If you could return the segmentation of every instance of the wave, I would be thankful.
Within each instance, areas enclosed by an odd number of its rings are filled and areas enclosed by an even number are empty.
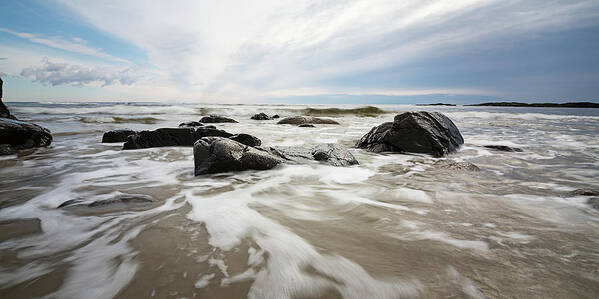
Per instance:
[[[315,108],[309,107],[302,110],[303,115],[316,116],[326,116],[349,115],[354,115],[368,117],[375,117],[382,114],[391,113],[374,106],[365,106],[367,107],[352,108],[348,108],[344,109],[340,108]]]
[[[162,120],[157,118],[151,117],[140,117],[136,118],[118,117],[114,116],[112,117],[83,117],[79,120],[84,123],[129,123],[152,124],[156,124]]]

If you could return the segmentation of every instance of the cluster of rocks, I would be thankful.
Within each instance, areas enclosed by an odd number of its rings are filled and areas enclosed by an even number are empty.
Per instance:
[[[297,125],[318,124],[326,124],[339,125],[339,123],[333,119],[316,117],[310,116],[294,116],[292,117],[287,117],[280,120],[277,124],[286,124]]]
[[[279,115],[276,114],[271,117],[270,117],[266,114],[262,112],[257,114],[256,114],[251,117],[251,119],[256,120],[270,120],[279,118]]]
[[[18,120],[15,116],[12,115],[2,101],[2,92],[3,82],[0,77],[0,155],[8,155],[13,154],[20,150],[49,146],[52,141],[52,136],[49,130],[38,125],[28,122]]]

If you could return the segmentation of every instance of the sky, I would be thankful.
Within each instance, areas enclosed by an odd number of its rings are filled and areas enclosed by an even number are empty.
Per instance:
[[[452,1],[402,0],[305,1],[301,0],[234,1],[70,0],[1,0],[0,5],[0,76],[4,79],[4,101],[145,101],[219,103],[259,103],[268,102],[321,103],[416,103],[447,102],[460,104],[502,100],[529,102],[599,101],[599,1],[505,0],[456,0]]]

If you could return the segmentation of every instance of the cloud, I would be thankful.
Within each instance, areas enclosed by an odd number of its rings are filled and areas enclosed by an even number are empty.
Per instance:
[[[111,61],[123,63],[128,63],[128,61],[103,52],[100,48],[93,48],[86,45],[86,41],[80,38],[76,37],[69,41],[59,37],[45,37],[38,35],[29,33],[19,32],[0,27],[0,32],[3,32],[11,34],[27,40],[31,42],[66,51],[74,53],[87,55]]]
[[[36,82],[47,84],[54,86],[59,85],[87,85],[95,83],[100,83],[104,86],[112,85],[118,83],[122,85],[130,85],[136,82],[137,78],[133,68],[117,69],[105,67],[94,68],[71,64],[63,62],[59,63],[52,62],[47,59],[43,59],[41,67],[31,67],[23,69],[19,75],[29,78]]]

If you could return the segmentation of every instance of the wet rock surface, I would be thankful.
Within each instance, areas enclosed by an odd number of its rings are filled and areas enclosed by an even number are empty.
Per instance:
[[[338,125],[339,123],[333,119],[316,117],[308,116],[294,116],[292,117],[287,117],[280,120],[277,124],[290,124],[294,125],[313,124],[333,124]]]
[[[523,150],[519,148],[501,145],[486,145],[483,147],[488,148],[494,150],[508,152],[522,152]]]
[[[373,128],[357,142],[356,147],[365,149],[372,152],[379,152],[422,153],[440,157],[456,151],[464,142],[463,138],[454,123],[447,117],[441,113],[420,111],[421,112],[408,112],[396,115],[393,122],[387,122]]]
[[[261,145],[262,141],[256,137],[251,135],[242,133],[243,134],[237,134],[230,137],[228,138],[235,141],[236,141],[245,145],[254,147],[259,146]]]
[[[599,196],[599,190],[597,190],[586,188],[580,188],[582,189],[577,189],[572,191],[571,194],[573,196]]]
[[[127,129],[118,129],[120,130],[115,130],[109,131],[104,133],[102,139],[102,143],[112,143],[123,142],[126,140],[127,136],[136,134],[137,132],[133,130]]]
[[[233,134],[213,128],[201,127],[197,128],[162,128],[151,131],[141,131],[136,134],[128,136],[123,146],[124,150],[148,148],[170,146],[192,146],[198,140],[203,137],[211,136],[228,137],[232,136]]]
[[[273,119],[266,114],[264,113],[259,113],[254,115],[251,118],[251,119],[256,120],[268,120]]]
[[[308,163],[314,161],[318,161],[335,166],[347,166],[359,164],[353,155],[344,147],[334,144],[319,144],[311,148],[307,148],[294,146],[277,146],[262,148],[264,150],[288,162],[288,163],[297,164]]]
[[[236,120],[222,116],[216,115],[209,115],[211,116],[206,116],[201,118],[199,121],[199,122],[204,123],[238,123]]]
[[[180,123],[178,127],[199,127],[204,126],[204,124],[200,122],[196,121],[192,121],[188,122]]]
[[[284,161],[273,156],[266,152],[227,138],[217,137],[207,137],[199,140],[195,143],[194,150],[195,176],[199,175],[225,172],[251,170],[263,170],[272,169]]]
[[[49,130],[35,124],[27,122],[6,118],[0,118],[0,142],[2,146],[0,149],[0,154],[9,154],[14,153],[19,150],[33,148],[50,146],[52,140],[52,136]]]
[[[74,199],[66,201],[61,204],[56,208],[84,208],[82,207],[101,209],[121,209],[129,207],[134,207],[138,205],[145,205],[153,203],[154,201],[152,197],[147,195],[141,194],[123,194],[114,197],[101,200],[94,201],[90,203],[86,203],[80,199]]]
[[[480,171],[480,168],[474,164],[469,162],[447,162],[443,161],[445,162],[437,163],[439,166],[439,168],[450,170],[463,171],[470,171],[475,172]]]
[[[316,127],[314,125],[310,124],[300,124],[302,125],[298,125],[298,127],[312,127],[310,128]]]

